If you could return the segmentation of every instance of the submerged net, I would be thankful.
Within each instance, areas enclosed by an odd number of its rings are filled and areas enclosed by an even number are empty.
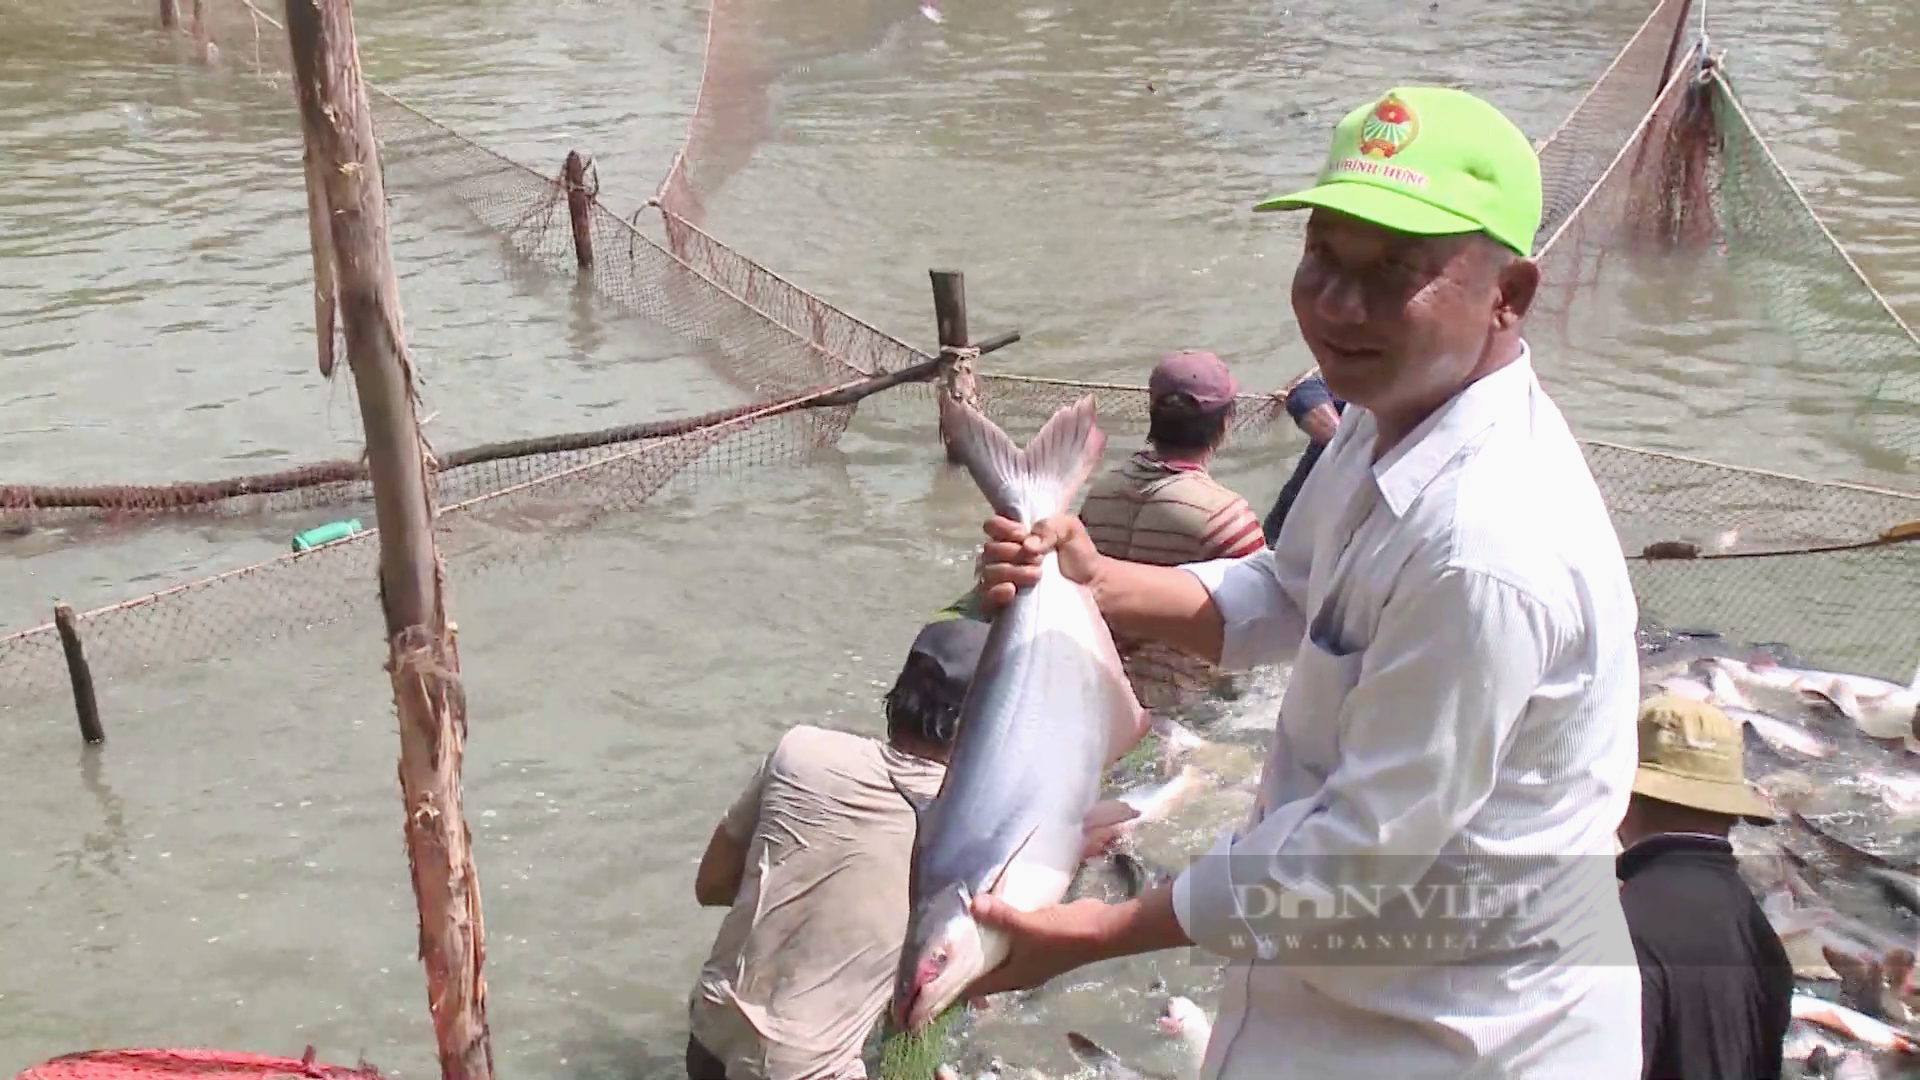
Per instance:
[[[525,558],[528,551],[644,502],[683,473],[794,460],[837,440],[855,407],[788,408],[824,388],[931,363],[933,357],[824,302],[700,229],[704,206],[753,151],[767,82],[780,61],[758,53],[738,0],[715,0],[709,15],[706,71],[687,139],[655,198],[629,219],[600,204],[594,171],[550,176],[487,150],[376,87],[370,87],[389,185],[452,198],[536,268],[580,276],[600,299],[673,330],[695,345],[747,402],[706,415],[443,454],[437,478],[440,540],[454,578]],[[1545,279],[1535,322],[1566,327],[1611,300],[1633,306],[1632,275],[1677,256],[1718,261],[1726,286],[1759,305],[1752,332],[1784,327],[1798,386],[1818,385],[1824,405],[1850,401],[1849,429],[1885,458],[1911,462],[1920,430],[1920,348],[1818,221],[1754,130],[1724,76],[1684,48],[1688,0],[1662,0],[1570,115],[1540,146],[1547,201],[1538,249]],[[1588,458],[1615,515],[1648,624],[1669,629],[1711,628],[1741,642],[1789,641],[1800,655],[1849,670],[1907,680],[1920,649],[1913,612],[1920,611],[1920,546],[1883,540],[1920,516],[1920,496],[1804,479],[1588,441]],[[368,533],[79,616],[97,674],[109,679],[231,650],[247,639],[287,635],[372,604],[376,541]],[[235,513],[356,504],[369,496],[359,465],[342,461],[267,478],[164,487],[0,488],[0,528],[67,514]],[[1085,394],[1095,395],[1106,427],[1144,427],[1145,387],[1046,379],[987,369],[981,359],[964,389],[999,422],[1037,421]],[[59,640],[50,624],[0,639],[0,701],[65,686]],[[205,34],[265,69],[284,71],[285,36],[268,14],[231,0],[209,0]],[[1292,437],[1279,393],[1242,395],[1234,438]],[[591,239],[591,269],[581,268],[575,228]],[[1579,337],[1570,333],[1566,352],[1579,376]]]

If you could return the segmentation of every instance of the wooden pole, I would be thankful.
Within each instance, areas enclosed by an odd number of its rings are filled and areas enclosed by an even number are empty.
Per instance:
[[[161,26],[165,29],[171,29],[177,24],[178,12],[176,0],[159,0],[159,13]]]
[[[563,167],[563,182],[566,190],[573,237],[578,265],[582,270],[590,269],[593,261],[590,209],[591,195],[586,186],[585,178],[586,162],[578,151],[569,151]]]
[[[286,11],[303,133],[315,176],[323,183],[337,294],[347,354],[361,409],[380,545],[379,582],[401,743],[399,773],[405,812],[405,836],[419,916],[420,947],[443,1080],[491,1080],[493,1066],[485,1007],[484,942],[480,892],[462,803],[461,772],[466,728],[464,695],[444,604],[442,566],[434,541],[428,452],[419,430],[411,365],[406,352],[397,284],[391,259],[384,192],[367,93],[360,68],[350,0],[286,0]]]
[[[95,745],[103,742],[104,738],[91,671],[77,627],[75,615],[70,606],[64,603],[57,603],[54,609],[54,622],[63,647],[70,677],[81,734],[86,744]]]
[[[977,409],[978,400],[971,355],[967,353],[969,338],[964,276],[962,272],[933,270],[930,274],[935,310],[937,338],[944,359],[951,359],[951,363],[943,368],[940,391]],[[959,463],[947,434],[943,428],[940,434],[950,465]]]

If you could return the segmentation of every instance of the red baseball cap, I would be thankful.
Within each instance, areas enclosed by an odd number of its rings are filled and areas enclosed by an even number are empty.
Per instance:
[[[1188,350],[1166,355],[1153,370],[1149,380],[1149,391],[1153,404],[1159,404],[1172,395],[1186,395],[1201,410],[1210,411],[1225,406],[1233,400],[1239,388],[1226,364],[1212,352]]]

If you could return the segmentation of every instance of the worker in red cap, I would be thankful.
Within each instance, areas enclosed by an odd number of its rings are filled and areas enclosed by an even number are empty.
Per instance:
[[[1246,500],[1210,475],[1207,465],[1227,434],[1238,386],[1226,364],[1212,352],[1182,351],[1165,356],[1150,375],[1148,446],[1093,483],[1079,514],[1100,553],[1129,561],[1172,566],[1197,561],[1243,557],[1266,548],[1262,525]],[[1215,694],[1233,695],[1232,679],[1203,660],[1160,643],[1118,639],[1123,661],[1140,703],[1152,709],[1193,703]]]
[[[1261,524],[1245,499],[1210,476],[1207,465],[1227,434],[1238,386],[1226,364],[1210,351],[1182,351],[1166,355],[1150,374],[1148,446],[1093,483],[1079,514],[1100,553],[1129,561],[1168,565],[1249,555],[1267,546]],[[1216,673],[1178,672],[1193,666],[1191,657],[1167,649],[1164,656],[1141,655],[1121,643],[1141,703],[1151,708],[1169,703],[1172,682],[1219,682]],[[946,609],[947,614],[979,617],[977,587]]]
[[[1211,352],[1185,351],[1166,356],[1151,373],[1148,446],[1093,484],[1079,514],[1100,553],[1130,561],[1166,565],[1250,555],[1266,545],[1260,523],[1245,499],[1215,480],[1208,472],[1209,461],[1225,438],[1238,387],[1227,365]]]

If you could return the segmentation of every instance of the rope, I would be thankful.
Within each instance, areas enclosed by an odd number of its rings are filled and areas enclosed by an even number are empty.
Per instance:
[[[1771,169],[1796,200],[1852,274],[1871,295],[1894,323],[1920,348],[1920,340],[1914,330],[1893,308],[1883,295],[1866,276],[1850,254],[1835,236],[1785,169],[1742,105],[1724,71],[1716,66],[1710,76],[1726,94],[1726,99],[1761,150]]]
[[[1559,125],[1544,139],[1535,144],[1536,156],[1554,142],[1572,124],[1588,101],[1607,81],[1631,51],[1633,47],[1649,29],[1668,5],[1676,0],[1663,0],[1651,12],[1625,46],[1616,55],[1599,77],[1587,89]]]
[[[1671,79],[1653,104],[1643,116],[1601,176],[1563,220],[1553,234],[1534,256],[1536,261],[1543,260],[1547,254],[1581,217],[1591,202],[1605,187],[1608,181],[1626,158],[1635,151],[1647,129],[1659,114],[1670,96],[1685,84],[1683,80]],[[1684,58],[1691,59],[1693,49]]]
[[[991,373],[980,376],[986,379],[997,381],[1080,388],[1089,390],[1147,394],[1150,390],[1144,385],[1094,381],[1071,380],[1005,373]],[[1283,391],[1269,394],[1241,393],[1235,396],[1236,403],[1261,404],[1285,395]]]
[[[1708,0],[1693,0],[1698,5],[1699,17],[1699,55],[1703,65],[1710,63],[1711,50],[1708,29]],[[1703,67],[1702,76],[1705,72]]]
[[[1628,561],[1747,560],[1794,556],[1838,553],[1871,549],[1920,540],[1920,521],[1909,521],[1890,527],[1877,536],[1853,542],[1747,552],[1703,552],[1697,544],[1686,541],[1660,541],[1647,545],[1640,554],[1627,556]]]

